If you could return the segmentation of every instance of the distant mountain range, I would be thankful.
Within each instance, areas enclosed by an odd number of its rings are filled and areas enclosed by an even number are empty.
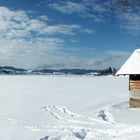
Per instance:
[[[61,69],[57,70],[51,69],[29,69],[17,68],[10,66],[0,66],[0,74],[2,75],[6,75],[4,74],[9,75],[37,75],[35,74],[40,75],[47,75],[51,74],[56,75],[99,75],[101,72],[101,70],[92,70],[88,69],[90,70],[84,69]]]

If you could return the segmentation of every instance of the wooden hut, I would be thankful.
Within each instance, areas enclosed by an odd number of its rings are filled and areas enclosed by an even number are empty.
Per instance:
[[[140,49],[138,49],[133,52],[133,53],[119,70],[116,74],[117,75],[129,75],[129,84],[130,98],[129,107],[134,108],[140,108]]]

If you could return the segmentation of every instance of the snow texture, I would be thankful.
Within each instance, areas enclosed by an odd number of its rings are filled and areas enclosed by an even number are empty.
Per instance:
[[[0,140],[69,140],[135,140],[139,140],[140,134],[140,117],[139,119],[140,109],[128,109],[128,102],[129,96],[127,83],[129,78],[108,76],[100,77],[88,77],[84,76],[82,77],[78,76],[76,77],[54,76],[1,76],[0,81]]]

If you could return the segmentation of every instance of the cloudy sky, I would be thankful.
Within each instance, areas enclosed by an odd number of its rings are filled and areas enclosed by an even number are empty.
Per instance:
[[[8,65],[17,67],[34,68],[51,68],[55,69],[66,68],[76,68],[97,69],[101,69],[110,66],[118,68],[128,57],[133,51],[135,49],[140,47],[140,13],[135,13],[131,14],[128,12],[122,14],[111,11],[108,5],[108,2],[103,0],[35,0],[0,0],[0,65]]]

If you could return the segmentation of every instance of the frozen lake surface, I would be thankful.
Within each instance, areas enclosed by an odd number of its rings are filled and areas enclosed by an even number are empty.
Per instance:
[[[129,109],[128,106],[129,97],[128,84],[128,78],[126,77],[102,76],[104,77],[68,76],[69,77],[61,76],[0,76],[0,140],[134,140],[139,140],[140,136],[140,109]]]

